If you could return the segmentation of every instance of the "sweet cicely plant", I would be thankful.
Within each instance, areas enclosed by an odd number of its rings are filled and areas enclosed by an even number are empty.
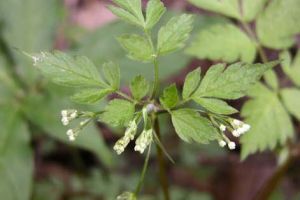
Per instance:
[[[236,144],[229,139],[228,135],[238,137],[249,130],[251,126],[229,116],[239,111],[227,104],[225,100],[242,98],[265,72],[277,64],[277,61],[263,64],[256,64],[236,63],[226,67],[225,63],[211,66],[205,75],[201,74],[201,69],[197,68],[186,76],[184,85],[180,93],[176,85],[172,84],[162,90],[160,95],[159,70],[160,72],[159,58],[183,48],[192,30],[193,15],[185,14],[171,18],[168,23],[160,28],[157,35],[152,30],[166,10],[161,0],[149,0],[145,12],[142,11],[141,0],[114,0],[115,6],[108,7],[112,12],[123,20],[136,26],[141,30],[143,34],[128,34],[120,36],[116,39],[127,53],[129,58],[137,61],[153,63],[154,77],[151,83],[139,74],[129,84],[131,94],[126,94],[120,90],[120,70],[118,65],[112,62],[103,63],[101,76],[94,64],[85,56],[72,56],[59,51],[30,54],[35,66],[47,77],[57,84],[74,88],[79,91],[70,98],[75,102],[85,104],[93,104],[114,93],[120,96],[109,101],[104,110],[90,111],[80,111],[76,109],[68,109],[61,111],[63,125],[68,126],[73,120],[80,120],[77,126],[69,129],[66,134],[72,142],[81,136],[80,131],[88,124],[94,121],[99,121],[112,126],[125,127],[124,135],[115,143],[113,148],[117,154],[122,154],[130,142],[135,142],[134,150],[142,154],[147,150],[143,170],[135,191],[122,193],[117,199],[136,200],[142,185],[150,157],[151,147],[155,144],[157,148],[157,158],[160,163],[160,180],[164,194],[164,199],[170,199],[163,161],[163,153],[172,161],[161,141],[161,136],[159,128],[159,115],[169,115],[178,136],[185,142],[196,142],[204,144],[216,141],[222,147],[226,146],[231,150],[236,148]]]

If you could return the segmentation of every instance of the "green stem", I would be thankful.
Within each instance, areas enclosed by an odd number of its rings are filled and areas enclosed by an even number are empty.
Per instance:
[[[260,42],[253,31],[251,29],[247,23],[243,21],[241,21],[241,23],[243,27],[252,40],[255,44],[258,52],[262,61],[264,62],[262,63],[267,63],[268,61],[268,59],[264,50]]]
[[[157,58],[154,58],[153,65],[154,63],[154,80],[153,89],[151,97],[151,99],[154,98],[159,89],[159,71],[158,62]]]
[[[120,91],[117,91],[116,93],[126,99],[130,101],[135,104],[138,102],[132,98],[124,93]]]
[[[164,158],[162,149],[160,148],[158,144],[156,145],[157,149],[157,156],[159,168],[159,173],[160,183],[163,191],[164,199],[165,200],[170,200],[169,188],[168,183],[168,179],[166,173],[166,167]],[[155,115],[154,126],[154,128],[156,133],[159,140],[161,140],[160,128],[159,125],[158,119]]]
[[[136,188],[135,193],[137,195],[138,195],[141,189],[142,185],[144,181],[145,175],[148,167],[150,155],[151,149],[151,145],[150,143],[148,150],[144,163],[142,172],[140,177],[139,182]]]

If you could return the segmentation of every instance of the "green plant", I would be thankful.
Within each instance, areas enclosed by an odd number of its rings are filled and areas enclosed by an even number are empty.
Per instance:
[[[234,62],[240,60],[250,63],[257,59],[257,52],[260,60],[265,63],[269,60],[268,55],[265,50],[268,48],[276,52],[283,61],[281,65],[283,71],[286,76],[285,79],[290,79],[288,84],[279,81],[277,74],[278,70],[271,70],[264,74],[264,80],[265,84],[261,83],[257,84],[248,94],[251,98],[244,105],[242,109],[241,114],[251,126],[251,130],[241,138],[241,156],[243,160],[249,155],[258,151],[271,150],[278,150],[279,163],[278,169],[257,195],[257,199],[267,199],[270,195],[288,167],[297,154],[293,153],[297,148],[297,141],[295,131],[292,120],[293,117],[299,122],[299,98],[300,92],[299,87],[300,73],[299,50],[293,60],[288,50],[295,46],[296,41],[296,37],[300,32],[300,24],[298,19],[300,11],[300,2],[296,0],[270,0],[252,1],[244,0],[240,1],[236,0],[212,1],[197,0],[188,0],[193,4],[201,8],[226,16],[215,23],[207,26],[200,30],[191,45],[186,49],[186,53],[201,58],[207,58],[213,60],[222,60],[228,62]]]
[[[183,48],[193,26],[193,15],[185,14],[171,18],[168,23],[161,27],[158,32],[156,42],[153,38],[153,28],[160,19],[166,10],[162,2],[155,0],[149,0],[144,15],[140,0],[113,0],[118,7],[114,6],[108,7],[112,12],[123,20],[138,27],[143,32],[139,34],[126,34],[118,37],[117,40],[126,52],[129,58],[137,61],[153,63],[154,76],[152,84],[141,75],[136,76],[130,83],[131,96],[120,90],[120,70],[117,64],[109,61],[103,64],[101,77],[96,67],[86,56],[71,56],[65,53],[57,51],[52,53],[44,52],[33,54],[24,53],[32,58],[35,67],[56,84],[74,88],[79,91],[70,98],[74,101],[83,104],[92,104],[98,102],[108,95],[114,93],[121,97],[109,101],[104,110],[90,111],[79,111],[75,109],[61,110],[63,126],[75,120],[82,120],[79,124],[66,132],[68,137],[72,142],[82,137],[80,131],[92,121],[97,120],[112,126],[122,127],[126,128],[124,135],[116,142],[114,149],[118,155],[122,153],[131,141],[135,140],[134,150],[142,153],[148,148],[143,169],[140,179],[134,192],[126,192],[117,197],[117,199],[136,199],[140,191],[148,165],[152,142],[157,145],[157,156],[160,166],[160,179],[165,199],[169,199],[168,184],[165,175],[165,169],[163,157],[163,153],[172,161],[170,156],[162,143],[159,125],[159,116],[165,114],[170,116],[176,132],[181,139],[187,142],[196,142],[206,144],[212,141],[217,141],[221,147],[228,145],[228,149],[235,149],[236,145],[224,133],[228,129],[234,137],[239,137],[249,130],[250,126],[239,120],[231,118],[229,115],[239,112],[224,101],[243,97],[261,77],[264,73],[279,63],[278,61],[260,64],[235,63],[226,68],[225,64],[215,64],[202,77],[200,67],[187,74],[181,95],[174,83],[164,89],[160,95],[159,68],[159,58]],[[195,102],[197,106],[189,106],[189,102]],[[141,134],[138,128],[142,129]]]

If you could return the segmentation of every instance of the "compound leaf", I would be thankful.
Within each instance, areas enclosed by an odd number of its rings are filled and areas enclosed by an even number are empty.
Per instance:
[[[217,0],[208,0],[210,1],[204,0],[188,0],[194,5],[207,10],[215,12],[231,17],[238,19],[240,19],[241,18],[239,10],[239,0],[221,0],[223,1]]]
[[[122,47],[127,51],[128,55],[128,57],[134,60],[142,61],[147,62],[151,61],[153,58],[153,50],[150,44],[146,38],[139,35],[134,34],[130,35],[128,34],[126,34],[117,38]]]
[[[199,104],[206,109],[211,112],[218,114],[228,115],[233,114],[238,112],[239,111],[229,105],[224,101],[218,99],[208,98],[193,98],[194,101]]]
[[[149,82],[142,76],[140,75],[138,76],[137,76],[131,81],[130,88],[132,94],[135,99],[139,100],[146,96],[149,91],[150,87],[150,86]]]
[[[218,139],[220,136],[211,123],[208,119],[201,116],[200,114],[195,111],[191,109],[180,109],[171,112],[172,122],[176,132],[181,139],[187,142],[191,142],[193,141],[206,144],[207,143],[212,140]]]
[[[119,66],[112,62],[108,62],[103,64],[103,70],[104,76],[114,91],[118,90],[120,86],[120,70]]]
[[[250,63],[254,61],[256,54],[256,47],[254,42],[252,42],[250,38],[236,26],[228,22],[229,23],[217,23],[200,30],[197,34],[195,40],[191,44],[186,50],[186,53],[201,59],[221,60],[227,62],[234,62],[239,60]]]
[[[113,92],[113,90],[109,89],[99,89],[93,88],[95,89],[87,89],[83,90],[78,93],[74,94],[71,98],[74,102],[84,104],[93,104],[99,101],[105,97],[109,94]]]
[[[55,51],[54,53],[49,53],[47,52],[35,55],[33,57],[36,66],[46,77],[50,79],[57,84],[73,87],[107,87],[100,78],[99,72],[93,63],[86,57],[82,56],[78,56],[74,57],[67,54],[59,51]]]
[[[300,33],[300,21],[298,20],[300,16],[300,0],[272,0],[268,5],[264,12],[260,15],[257,21],[257,32],[259,39],[262,43],[264,45],[270,48],[278,49],[289,48],[296,42],[295,35]]]
[[[293,126],[291,120],[289,116],[276,94],[261,84],[257,84],[257,86],[251,90],[250,95],[253,99],[247,101],[243,108],[241,113],[247,123],[251,125],[250,131],[243,135],[241,139],[242,144],[242,159],[246,158],[250,154],[254,153],[258,151],[263,151],[269,149],[274,149],[278,143],[279,144],[284,145],[288,138],[292,137],[293,133]]]
[[[165,109],[170,109],[174,107],[178,104],[179,100],[178,92],[175,84],[173,84],[168,87],[164,89],[163,94],[160,98],[160,102]]]
[[[148,30],[152,28],[160,19],[163,14],[165,13],[166,9],[164,6],[164,4],[159,0],[150,0],[147,5],[146,14],[146,22],[145,29]]]
[[[188,99],[193,93],[196,90],[199,85],[200,81],[201,70],[199,67],[191,72],[186,76],[183,88],[182,96],[184,100]]]
[[[211,97],[225,99],[236,99],[241,97],[245,95],[248,89],[259,80],[264,73],[265,72],[279,63],[275,60],[274,62],[270,62],[266,64],[253,64],[237,63],[230,65],[226,70],[224,64],[218,64],[213,66],[209,69],[204,77],[201,82],[199,87],[193,95],[194,98],[207,97]]]
[[[299,120],[300,120],[300,90],[295,88],[285,88],[287,89],[282,89],[280,93],[282,98],[282,100],[286,108],[289,112],[290,113],[294,116]]]
[[[133,118],[135,110],[135,105],[130,102],[126,100],[119,99],[115,99],[115,100],[110,101],[106,107],[105,108],[105,112],[100,116],[100,120],[110,125],[115,126],[126,126],[129,122]]]
[[[177,50],[183,47],[185,43],[185,42],[188,38],[191,31],[192,31],[193,25],[192,27],[193,21],[193,15],[183,14],[180,16],[171,18],[168,23],[164,26],[160,28],[158,35],[158,41],[157,48],[158,54],[163,55]]]

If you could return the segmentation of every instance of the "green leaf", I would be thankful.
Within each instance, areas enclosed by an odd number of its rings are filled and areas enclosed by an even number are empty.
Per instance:
[[[250,95],[253,99],[247,101],[243,108],[241,113],[247,123],[251,125],[250,131],[243,135],[241,139],[242,144],[242,159],[246,158],[250,154],[254,153],[258,151],[263,151],[269,149],[273,149],[279,144],[284,145],[287,139],[293,136],[293,126],[290,118],[288,114],[284,108],[282,104],[275,93],[271,91],[261,84],[257,84],[257,86],[250,91]]]
[[[289,112],[290,113],[294,116],[299,120],[300,120],[300,90],[295,88],[288,88],[286,89],[282,89],[280,93],[282,98],[282,100],[286,108]]]
[[[238,112],[239,111],[230,106],[224,101],[218,99],[208,98],[198,98],[196,97],[192,99],[206,109],[211,112],[218,114],[228,115],[233,114]]]
[[[252,42],[250,38],[236,26],[228,22],[229,23],[216,23],[201,29],[196,36],[195,40],[191,44],[186,50],[186,53],[201,59],[220,60],[227,62],[234,62],[239,60],[250,63],[253,62],[256,56],[256,47],[254,42]]]
[[[263,77],[266,83],[274,89],[275,91],[278,90],[279,86],[279,81],[277,77],[276,72],[272,70],[270,70],[266,72]]]
[[[120,8],[113,6],[109,6],[108,8],[116,15],[122,19],[130,23],[143,27],[145,26],[145,20],[142,12],[141,1],[142,0],[114,0],[112,1],[120,7]]]
[[[106,145],[103,139],[102,135],[97,126],[92,124],[86,127],[82,130],[74,142],[70,142],[66,134],[68,127],[65,127],[62,125],[60,116],[61,110],[68,108],[78,108],[78,105],[71,104],[69,98],[66,94],[65,90],[61,91],[61,87],[55,85],[51,85],[52,87],[47,86],[47,91],[48,95],[43,95],[34,93],[28,96],[25,100],[24,105],[22,108],[27,118],[31,120],[35,125],[45,131],[45,133],[54,138],[69,145],[82,148],[91,152],[95,154],[107,167],[112,166],[113,162],[113,155],[110,150]],[[99,109],[99,106],[96,107]]]
[[[258,37],[262,44],[270,48],[279,49],[283,49],[291,47],[296,41],[295,35],[300,33],[300,21],[298,20],[300,16],[300,5],[299,0],[274,0],[270,2],[265,10],[259,17],[256,24]]]
[[[243,21],[248,22],[249,22],[257,18],[259,13],[262,11],[265,5],[268,0],[242,0],[242,12]]]
[[[95,89],[87,89],[83,90],[78,93],[77,93],[71,97],[72,100],[77,103],[86,104],[93,104],[101,100],[109,94],[113,92],[113,90],[109,89],[97,89],[93,88]]]
[[[212,140],[218,139],[220,136],[211,123],[208,119],[201,116],[200,114],[193,110],[189,109],[180,109],[178,110],[172,111],[171,115],[172,117],[172,122],[175,128],[176,132],[181,139],[187,142],[191,142],[194,141],[205,144]]]
[[[189,38],[189,35],[192,30],[193,26],[192,27],[193,21],[193,15],[183,14],[180,16],[171,18],[169,22],[159,30],[158,37],[157,52],[161,55],[167,54],[171,52],[175,51],[181,48],[185,45],[185,41]]]
[[[139,100],[146,96],[149,91],[150,87],[150,85],[149,83],[143,76],[139,75],[140,76],[136,76],[131,82],[130,87],[131,92],[133,96],[136,100]]]
[[[150,0],[147,5],[146,14],[146,22],[145,29],[148,30],[152,28],[160,19],[163,14],[165,13],[166,9],[164,6],[164,4],[159,0]]]
[[[275,66],[279,62],[275,61],[274,62],[270,62],[266,64],[252,64],[236,63],[229,66],[225,69],[225,64],[218,64],[210,67],[206,74],[202,80],[199,87],[194,94],[193,97],[197,98],[204,97],[211,97],[225,99],[236,99],[241,97],[245,95],[248,89],[256,83],[266,71]]]
[[[292,60],[290,53],[287,51],[282,52],[280,56],[282,60],[283,58],[282,67],[284,72],[293,82],[296,86],[300,87],[300,51],[298,51],[292,63],[291,59]]]
[[[134,115],[135,109],[135,105],[130,102],[126,100],[119,99],[115,99],[115,100],[110,101],[108,105],[105,108],[105,112],[100,116],[100,120],[110,125],[115,126],[127,126],[127,125],[131,119],[132,120]]]
[[[201,70],[198,66],[198,68],[189,73],[186,77],[185,80],[183,88],[182,96],[184,100],[188,99],[198,87],[200,82]]]
[[[100,78],[99,72],[97,70],[95,66],[87,57],[81,56],[72,57],[65,53],[57,51],[53,53],[42,53],[34,56],[37,60],[36,66],[46,77],[50,79],[57,84],[72,87],[107,87]]]
[[[178,92],[175,84],[173,84],[168,87],[164,89],[162,96],[160,98],[160,102],[165,109],[169,109],[173,108],[178,104],[179,100]]]
[[[132,35],[125,34],[125,35],[118,37],[118,40],[122,47],[127,51],[128,55],[128,57],[134,60],[142,61],[147,62],[151,61],[153,58],[153,54],[154,54],[153,50],[151,46],[146,38],[139,35],[132,34]]]
[[[34,69],[28,59],[18,52],[12,49],[14,47],[21,49],[28,52],[34,52],[47,51],[53,48],[54,41],[58,30],[57,26],[63,15],[62,14],[60,7],[63,3],[62,1],[36,0],[26,0],[26,2],[21,0],[12,0],[10,1],[0,1],[1,34],[10,49],[14,59],[18,73],[26,83],[31,84],[37,80],[39,74],[36,69]]]
[[[26,124],[22,120],[17,109],[10,104],[8,104],[0,107],[0,126],[1,130],[0,137],[0,177],[1,175],[0,184],[0,189],[1,199],[10,200],[29,200],[31,196],[32,187],[33,167],[33,154],[30,146],[30,132],[29,134]]]
[[[108,62],[103,64],[103,72],[106,79],[114,91],[118,90],[120,86],[120,70],[119,66],[112,62]]]
[[[143,27],[144,25],[141,21],[132,14],[129,12],[121,8],[120,8],[113,6],[109,5],[111,6],[108,6],[108,8],[110,11],[121,19],[125,21],[130,24],[137,25],[135,26]]]
[[[221,0],[223,1],[217,0],[189,0],[189,2],[190,2],[196,6],[197,6],[204,9],[215,12],[231,17],[238,19],[241,19],[240,12],[239,4],[239,0]]]

